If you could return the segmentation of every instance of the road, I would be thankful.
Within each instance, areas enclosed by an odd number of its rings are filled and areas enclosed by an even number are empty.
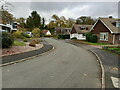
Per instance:
[[[48,39],[46,39],[49,43],[53,45],[56,48],[51,52],[46,54],[28,61],[21,62],[16,64],[5,66],[2,69],[2,84],[3,88],[101,88],[101,72],[99,64],[96,58],[91,52],[79,47],[66,43],[60,40]]]

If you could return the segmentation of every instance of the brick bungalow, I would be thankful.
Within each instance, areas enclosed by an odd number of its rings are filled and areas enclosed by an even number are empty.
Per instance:
[[[80,40],[86,40],[85,33],[89,32],[92,26],[93,25],[79,25],[75,24],[72,28],[71,32],[70,33],[70,38],[74,38],[75,37]]]
[[[91,33],[96,34],[98,38],[98,42],[101,43],[116,44],[120,44],[120,19],[116,19],[111,17],[107,18],[99,18],[93,26],[90,31]]]

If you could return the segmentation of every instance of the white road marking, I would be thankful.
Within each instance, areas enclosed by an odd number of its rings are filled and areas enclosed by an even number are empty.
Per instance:
[[[118,85],[120,80],[120,78],[112,77],[111,78],[112,82],[114,87],[116,88],[120,88],[120,85]]]

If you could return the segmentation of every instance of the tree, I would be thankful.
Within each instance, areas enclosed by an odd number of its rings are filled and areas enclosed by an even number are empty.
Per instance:
[[[44,29],[45,27],[45,18],[42,18],[42,22],[41,29]]]
[[[94,22],[94,18],[93,20],[90,16],[86,17],[88,16],[82,16],[76,19],[76,24],[84,24],[89,25],[93,25],[95,21]]]
[[[22,28],[25,28],[26,26],[25,20],[27,20],[25,18],[21,17],[19,19],[18,17],[15,21],[19,23]]]
[[[5,10],[2,11],[1,9],[0,13],[2,17],[1,16],[2,22],[3,24],[7,24],[13,21],[13,15],[7,11]]]
[[[28,17],[26,22],[27,28],[31,29],[36,28],[40,28],[41,24],[41,18],[39,14],[36,12],[38,11],[34,11],[30,14],[32,15]]]

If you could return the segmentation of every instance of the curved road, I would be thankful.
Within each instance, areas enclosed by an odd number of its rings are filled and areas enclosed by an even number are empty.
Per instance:
[[[56,49],[51,52],[46,54],[39,57],[37,57],[31,60],[22,62],[15,64],[3,67],[2,72],[2,84],[3,88],[101,88],[101,82],[100,67],[95,56],[90,52],[82,48],[63,42],[65,41],[50,39],[46,39],[50,44],[54,45]]]

